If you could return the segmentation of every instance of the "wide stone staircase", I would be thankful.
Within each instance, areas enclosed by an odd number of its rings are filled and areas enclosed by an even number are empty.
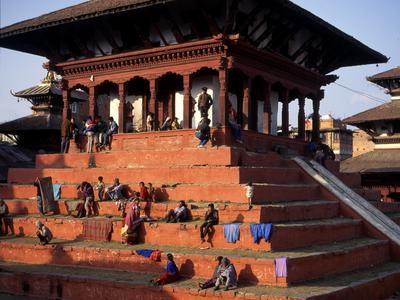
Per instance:
[[[176,145],[170,148],[153,146],[153,149],[128,151],[116,149],[108,153],[37,155],[35,168],[9,169],[8,183],[0,186],[0,196],[4,198],[12,216],[15,235],[0,238],[0,292],[56,299],[183,299],[303,299],[384,299],[400,289],[400,277],[399,246],[375,229],[309,175],[294,161],[271,151],[260,153],[251,152],[239,147],[208,147],[204,149]],[[140,230],[140,243],[133,246],[121,245],[120,231],[123,221],[114,203],[110,201],[99,202],[99,216],[90,219],[106,219],[112,221],[113,229],[110,242],[88,241],[82,239],[85,219],[77,219],[70,216],[69,211],[76,203],[77,193],[76,186],[82,181],[96,182],[98,176],[102,176],[108,185],[116,176],[133,191],[138,189],[139,181],[152,182],[156,188],[157,202],[149,204],[142,203],[142,208],[157,221],[145,222]],[[239,279],[239,289],[226,291],[198,290],[198,283],[211,276],[217,255],[228,256],[236,267]],[[41,217],[36,213],[35,189],[32,184],[36,177],[52,176],[53,183],[62,184],[57,215]],[[207,204],[213,202],[220,213],[220,222],[209,242],[211,249],[204,249],[198,234]],[[178,282],[161,287],[150,286],[149,280],[161,274],[166,266],[166,253],[172,253],[183,278]],[[183,223],[166,223],[161,220],[169,210],[174,208],[179,200],[186,200],[193,220]],[[273,223],[270,241],[254,242],[250,232],[250,223]],[[36,245],[35,222],[39,219],[51,229],[55,238],[51,244],[44,246]],[[223,224],[240,223],[240,238],[235,244],[224,241]],[[162,251],[161,263],[135,254],[139,249],[157,249]],[[287,277],[278,277],[275,271],[275,258],[287,257]],[[255,187],[254,207],[249,210],[245,193],[245,183],[252,181]]]

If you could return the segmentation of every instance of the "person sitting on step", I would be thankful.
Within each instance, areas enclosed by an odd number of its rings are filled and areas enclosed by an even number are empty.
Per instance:
[[[119,129],[119,128],[118,124],[114,121],[113,117],[109,117],[108,121],[109,119],[108,129],[105,134],[104,137],[105,141],[105,145],[108,145],[108,150],[111,150],[112,146],[113,135],[118,133]]]
[[[203,283],[199,283],[199,288],[202,289],[207,289],[215,286],[215,284],[222,271],[221,264],[221,262],[223,258],[222,256],[218,256],[215,260],[217,261],[218,265],[215,267],[214,272],[211,279],[210,279]]]
[[[45,245],[49,243],[52,239],[53,236],[50,230],[39,220],[37,221],[36,222],[36,227],[37,229],[36,234],[39,239],[41,245]]]
[[[200,227],[200,237],[202,242],[206,241],[205,240],[205,236],[207,235],[214,225],[217,225],[219,221],[219,217],[218,210],[215,209],[213,203],[209,203],[211,204],[208,204],[208,209],[205,215],[205,221]]]
[[[150,198],[147,187],[145,186],[144,182],[140,182],[139,185],[140,197],[142,201],[150,201]]]
[[[6,236],[7,232],[7,225],[6,216],[7,218],[9,211],[8,213],[8,208],[4,200],[2,199],[0,199],[0,235],[5,234]],[[4,231],[3,228],[3,223],[4,225]]]
[[[174,210],[170,210],[166,217],[167,224],[168,223],[184,222],[188,220],[188,210],[185,201],[181,200],[178,205]]]
[[[105,192],[107,197],[112,200],[116,200],[115,201],[120,199],[124,197],[122,195],[123,185],[120,183],[119,178],[115,178],[112,185],[108,187],[107,187]]]
[[[210,139],[210,127],[209,125],[211,121],[207,118],[206,117],[202,118],[198,125],[196,130],[195,135],[200,141],[198,145],[196,146],[199,148],[204,148],[206,144]]]
[[[168,252],[167,257],[168,263],[167,261],[166,271],[159,279],[154,282],[154,280],[149,281],[154,284],[157,285],[163,285],[174,282],[178,280],[179,280],[179,271],[173,259],[173,254],[169,253]]]
[[[215,285],[214,290],[218,290],[221,285],[225,285],[224,290],[228,290],[230,288],[234,289],[237,288],[237,274],[234,266],[227,257],[224,257],[221,262],[221,270],[222,270],[219,276],[216,281]]]

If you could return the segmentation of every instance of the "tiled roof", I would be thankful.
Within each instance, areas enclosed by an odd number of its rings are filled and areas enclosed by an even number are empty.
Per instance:
[[[16,134],[19,132],[24,131],[47,130],[60,130],[61,126],[61,115],[50,114],[52,115],[31,115],[17,119],[15,120],[0,124],[0,133]]]
[[[346,173],[355,173],[362,172],[360,173],[375,172],[385,172],[386,169],[388,173],[394,171],[392,170],[400,169],[400,149],[379,149],[351,158],[345,160],[341,162],[340,167],[340,171]]]
[[[13,95],[17,97],[24,98],[30,96],[34,96],[47,95],[52,93],[53,94],[61,95],[61,90],[53,85],[47,84],[39,84],[41,85],[34,86],[15,93]]]
[[[391,69],[374,75],[367,78],[369,81],[373,82],[386,79],[390,79],[399,78],[400,80],[400,67],[396,67],[396,68]]]
[[[343,120],[344,123],[354,125],[371,121],[386,120],[393,120],[400,119],[400,100],[393,100],[393,101],[386,103],[376,107],[354,115],[347,118]]]
[[[62,95],[62,92],[60,88],[57,83],[51,83],[53,84],[47,83],[49,84],[40,84],[36,86],[28,88],[18,92],[12,94],[16,97],[23,98],[31,98],[37,96],[48,95],[52,94],[53,95]],[[88,96],[85,92],[77,90],[73,90],[72,92],[71,90],[71,101],[74,102],[86,101],[88,100]]]
[[[34,18],[19,22],[9,26],[0,29],[0,36],[5,36],[24,32],[65,23],[73,22],[78,20],[87,19],[107,14],[120,12],[122,11],[172,1],[170,0],[91,0],[83,3],[72,6],[59,10]]]

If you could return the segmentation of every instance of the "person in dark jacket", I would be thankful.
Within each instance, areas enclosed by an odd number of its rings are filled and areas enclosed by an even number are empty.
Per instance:
[[[210,138],[210,127],[209,125],[211,121],[207,118],[202,118],[202,119],[199,123],[195,134],[196,136],[200,141],[197,147],[199,148],[203,148]]]
[[[203,92],[199,97],[198,104],[198,110],[200,111],[202,119],[203,118],[208,118],[208,113],[209,109],[213,103],[212,97],[207,92],[207,87],[204,87],[202,88]]]
[[[218,210],[215,209],[213,203],[208,204],[208,209],[205,215],[205,221],[200,227],[200,237],[202,242],[206,241],[205,240],[205,236],[209,233],[209,231],[213,226],[218,224],[219,220],[219,217]]]
[[[327,145],[321,142],[319,142],[317,146],[317,149],[314,159],[323,166],[326,167],[325,161],[328,160],[335,160],[335,155],[332,149]]]

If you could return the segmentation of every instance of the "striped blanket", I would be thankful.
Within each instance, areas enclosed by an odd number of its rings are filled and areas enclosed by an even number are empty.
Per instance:
[[[112,229],[112,222],[109,220],[84,220],[83,223],[83,239],[87,240],[102,241],[110,241],[111,237]]]

